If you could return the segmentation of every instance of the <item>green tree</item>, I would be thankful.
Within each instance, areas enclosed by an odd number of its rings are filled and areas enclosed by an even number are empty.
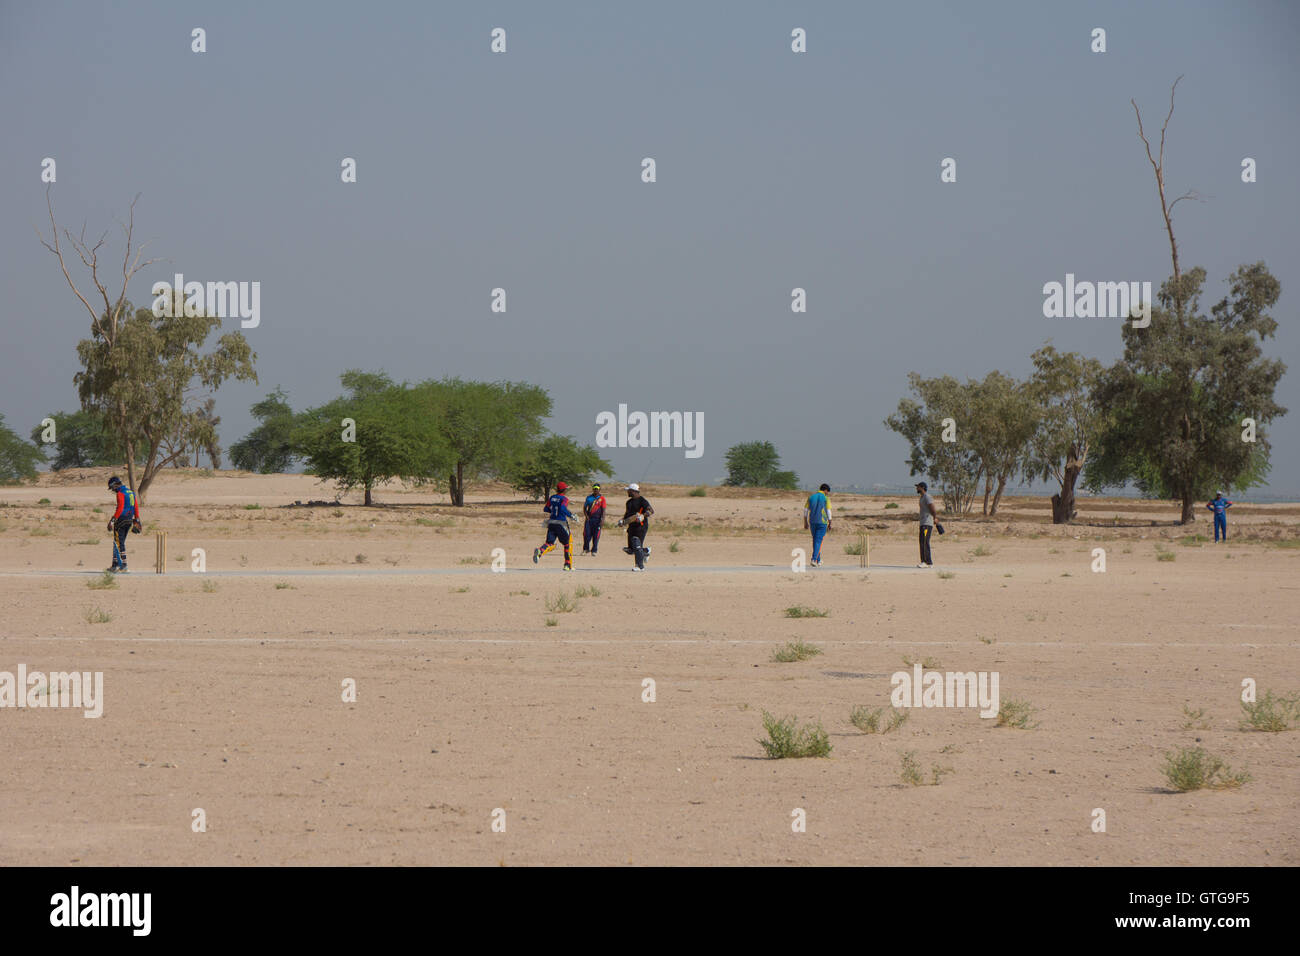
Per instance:
[[[105,427],[102,416],[92,411],[79,410],[71,413],[56,412],[46,416],[54,421],[54,457],[51,463],[52,470],[59,471],[68,468],[85,468],[119,465],[123,460],[123,455],[113,436]],[[31,440],[38,446],[43,446],[44,425],[37,425],[32,429]],[[137,456],[136,465],[143,461]]]
[[[0,414],[0,484],[6,485],[35,480],[37,476],[37,464],[44,462],[45,457],[37,446],[24,440],[4,423],[4,416]]]
[[[572,436],[549,435],[528,449],[524,456],[508,468],[505,477],[512,487],[526,492],[534,499],[545,498],[560,480],[576,486],[585,486],[598,475],[612,475],[612,467],[591,445],[579,445]]]
[[[1269,469],[1270,444],[1263,426],[1287,411],[1274,400],[1275,387],[1287,368],[1281,361],[1263,358],[1261,343],[1275,333],[1278,324],[1267,312],[1280,297],[1280,284],[1261,262],[1238,268],[1229,278],[1229,294],[1211,308],[1209,317],[1198,313],[1205,270],[1199,267],[1163,284],[1148,328],[1137,328],[1126,322],[1123,331],[1124,357],[1102,374],[1093,401],[1110,412],[1110,419],[1098,439],[1099,451],[1087,473],[1087,485],[1094,490],[1133,482],[1145,495],[1181,501],[1181,524],[1194,521],[1195,503],[1219,488],[1245,489],[1263,483]],[[1247,441],[1246,418],[1254,420],[1254,441]]]
[[[970,396],[971,419],[966,424],[970,446],[978,458],[984,478],[983,514],[992,516],[996,514],[1008,480],[1020,469],[1039,421],[1038,410],[1028,386],[998,371],[992,371],[981,382],[970,381],[965,387]]]
[[[913,372],[908,375],[909,387],[915,397],[901,400],[896,412],[885,420],[885,425],[905,438],[909,444],[909,475],[929,476],[939,487],[947,513],[965,513],[970,511],[984,468],[981,458],[967,439],[972,423],[976,421],[975,396],[972,384],[964,385],[950,375],[928,380]]]
[[[143,501],[159,470],[188,454],[189,447],[213,448],[216,439],[214,419],[201,397],[215,391],[228,378],[257,381],[253,365],[256,357],[240,332],[221,334],[211,352],[201,352],[210,334],[220,327],[220,320],[184,309],[177,293],[171,315],[156,316],[152,309],[129,310],[110,336],[107,332],[112,320],[106,312],[92,328],[92,336],[77,345],[83,368],[74,378],[84,409],[96,409],[126,453],[128,481]],[[145,463],[138,481],[133,464],[138,452]],[[172,451],[163,453],[164,444],[169,444]]]
[[[379,384],[366,373],[345,372],[341,377],[351,394],[300,414],[292,436],[293,451],[305,459],[308,473],[336,482],[341,493],[359,487],[363,489],[365,506],[373,505],[373,488],[393,480],[416,482],[427,481],[447,468],[451,456],[437,426],[426,414],[418,391],[405,385]],[[344,419],[352,419],[352,426],[345,426]]]
[[[780,470],[780,456],[774,444],[768,441],[750,441],[734,445],[725,453],[725,461],[729,473],[723,485],[746,487],[760,487],[793,490],[799,486],[798,478],[794,471]]]
[[[1105,410],[1094,401],[1094,392],[1102,372],[1102,363],[1074,352],[1059,352],[1049,344],[1033,353],[1034,371],[1029,383],[1029,392],[1037,407],[1037,423],[1024,461],[1023,474],[1028,481],[1055,479],[1060,488],[1052,497],[1053,524],[1067,524],[1075,515],[1075,487],[1105,421]]]
[[[292,441],[295,424],[293,413],[286,394],[278,385],[266,398],[252,405],[250,411],[260,424],[230,448],[231,462],[238,469],[265,474],[278,474],[288,470],[294,458]]]
[[[551,413],[553,403],[544,388],[522,382],[475,382],[452,378],[422,383],[414,389],[424,415],[434,422],[451,457],[447,471],[449,492],[453,506],[463,506],[467,483],[481,477],[504,475],[513,463],[523,460],[529,447],[537,443],[543,435],[543,419]]]

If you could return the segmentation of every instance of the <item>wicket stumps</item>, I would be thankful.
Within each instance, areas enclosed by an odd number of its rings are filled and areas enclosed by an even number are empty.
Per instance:
[[[869,568],[870,564],[870,537],[868,532],[864,531],[859,531],[858,536],[860,567]]]
[[[157,574],[166,574],[167,546],[167,532],[160,531],[155,533],[156,550],[155,565],[155,570]]]

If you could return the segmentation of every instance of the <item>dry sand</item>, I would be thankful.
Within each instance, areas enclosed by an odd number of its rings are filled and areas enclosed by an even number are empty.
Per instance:
[[[607,528],[600,555],[564,575],[558,553],[533,566],[530,553],[542,536],[540,507],[489,487],[459,510],[435,494],[380,489],[381,507],[283,507],[333,493],[308,477],[168,472],[150,493],[143,516],[169,532],[169,573],[154,575],[152,534],[131,537],[132,570],[113,591],[86,587],[110,559],[103,471],[45,476],[39,486],[1,489],[0,669],[103,671],[104,716],[88,720],[75,710],[0,709],[0,864],[811,864],[1294,865],[1300,861],[1300,733],[1240,730],[1242,679],[1285,694],[1300,691],[1300,507],[1240,505],[1231,511],[1231,544],[1181,540],[1210,533],[1208,520],[1178,529],[1171,504],[1083,498],[1079,526],[1052,528],[1045,499],[1013,499],[995,519],[944,519],[950,533],[935,542],[939,574],[916,569],[915,498],[834,498],[838,521],[819,570],[791,573],[791,548],[805,547],[800,496],[646,489],[657,509],[650,572],[633,575],[617,529]],[[908,656],[949,671],[998,671],[1002,699],[1028,699],[1041,723],[1032,731],[1000,728],[971,709],[919,709],[893,734],[863,735],[847,719],[854,705],[889,707],[890,677]],[[1172,793],[1160,771],[1165,750],[1199,744],[1254,778],[1238,790]],[[823,723],[834,749],[828,758],[767,760],[759,743],[762,710]],[[907,786],[899,780],[904,751],[924,768],[951,767],[938,786]],[[798,636],[825,652],[801,663],[772,663],[774,647]],[[872,570],[843,552],[859,526],[872,529]],[[593,588],[572,613],[547,612],[548,597]],[[1184,729],[1183,705],[1205,709],[1209,730]],[[828,610],[826,618],[787,619],[792,604]],[[207,574],[190,572],[191,549],[206,549]],[[1093,547],[1106,548],[1107,573],[1091,573]],[[491,549],[505,549],[506,573],[489,570]],[[794,809],[806,811],[806,833],[791,832]],[[1106,833],[1092,832],[1094,808],[1106,811]],[[341,700],[346,678],[357,681],[356,703]],[[192,832],[194,809],[205,811],[207,832]],[[642,702],[644,678],[655,680],[656,701]],[[505,810],[506,831],[492,831],[495,809]]]

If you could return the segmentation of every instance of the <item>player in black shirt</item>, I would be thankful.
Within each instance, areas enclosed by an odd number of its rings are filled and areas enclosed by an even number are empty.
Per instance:
[[[635,556],[634,571],[644,571],[646,559],[652,550],[644,544],[648,533],[648,519],[655,511],[647,500],[641,494],[638,484],[632,482],[627,489],[627,498],[625,514],[618,522],[619,527],[627,525],[628,545],[624,552]]]

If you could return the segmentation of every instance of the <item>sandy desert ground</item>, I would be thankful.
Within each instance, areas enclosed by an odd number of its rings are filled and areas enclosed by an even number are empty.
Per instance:
[[[633,575],[616,530],[607,529],[600,555],[563,574],[558,553],[533,566],[541,510],[503,489],[484,488],[461,510],[436,493],[380,489],[381,507],[292,505],[335,495],[310,477],[168,472],[143,505],[147,525],[169,531],[169,573],[154,575],[152,533],[131,537],[132,571],[110,591],[87,587],[108,563],[106,470],[43,476],[40,486],[0,489],[0,671],[103,671],[103,717],[56,709],[0,709],[0,864],[805,864],[1294,865],[1300,862],[1300,733],[1241,730],[1241,680],[1288,695],[1300,688],[1300,506],[1236,506],[1228,545],[1208,543],[1208,511],[1191,529],[1171,526],[1178,512],[1168,503],[1082,498],[1079,525],[1053,528],[1044,499],[1012,499],[994,519],[951,519],[935,547],[940,573],[915,569],[915,498],[841,498],[822,569],[791,573],[791,548],[808,546],[800,526],[801,496],[647,487],[657,512],[650,572]],[[1029,700],[1040,724],[1030,731],[999,727],[970,708],[918,709],[892,734],[862,734],[847,719],[854,706],[889,707],[890,679],[907,657],[945,671],[998,671],[1002,699]],[[1166,750],[1199,744],[1253,777],[1240,790],[1171,792],[1160,770]],[[834,748],[828,758],[768,760],[759,744],[763,710],[822,723]],[[924,768],[949,767],[937,786],[906,786],[899,777],[905,751]],[[773,663],[774,648],[800,637],[824,652],[800,663]],[[843,551],[859,527],[871,530],[872,569]],[[548,598],[588,590],[572,613],[547,612]],[[1184,729],[1183,707],[1204,708],[1206,729]],[[826,609],[827,617],[788,619],[786,607]],[[206,573],[190,571],[193,548],[206,550]],[[491,572],[492,549],[505,549],[507,571]],[[1107,572],[1091,572],[1095,547],[1106,549]],[[1092,832],[1094,808],[1106,811],[1106,833]],[[795,808],[806,812],[806,833],[791,830]],[[344,680],[356,680],[356,702],[342,701]],[[655,702],[643,702],[643,679],[655,681]],[[201,807],[207,831],[191,827]]]

